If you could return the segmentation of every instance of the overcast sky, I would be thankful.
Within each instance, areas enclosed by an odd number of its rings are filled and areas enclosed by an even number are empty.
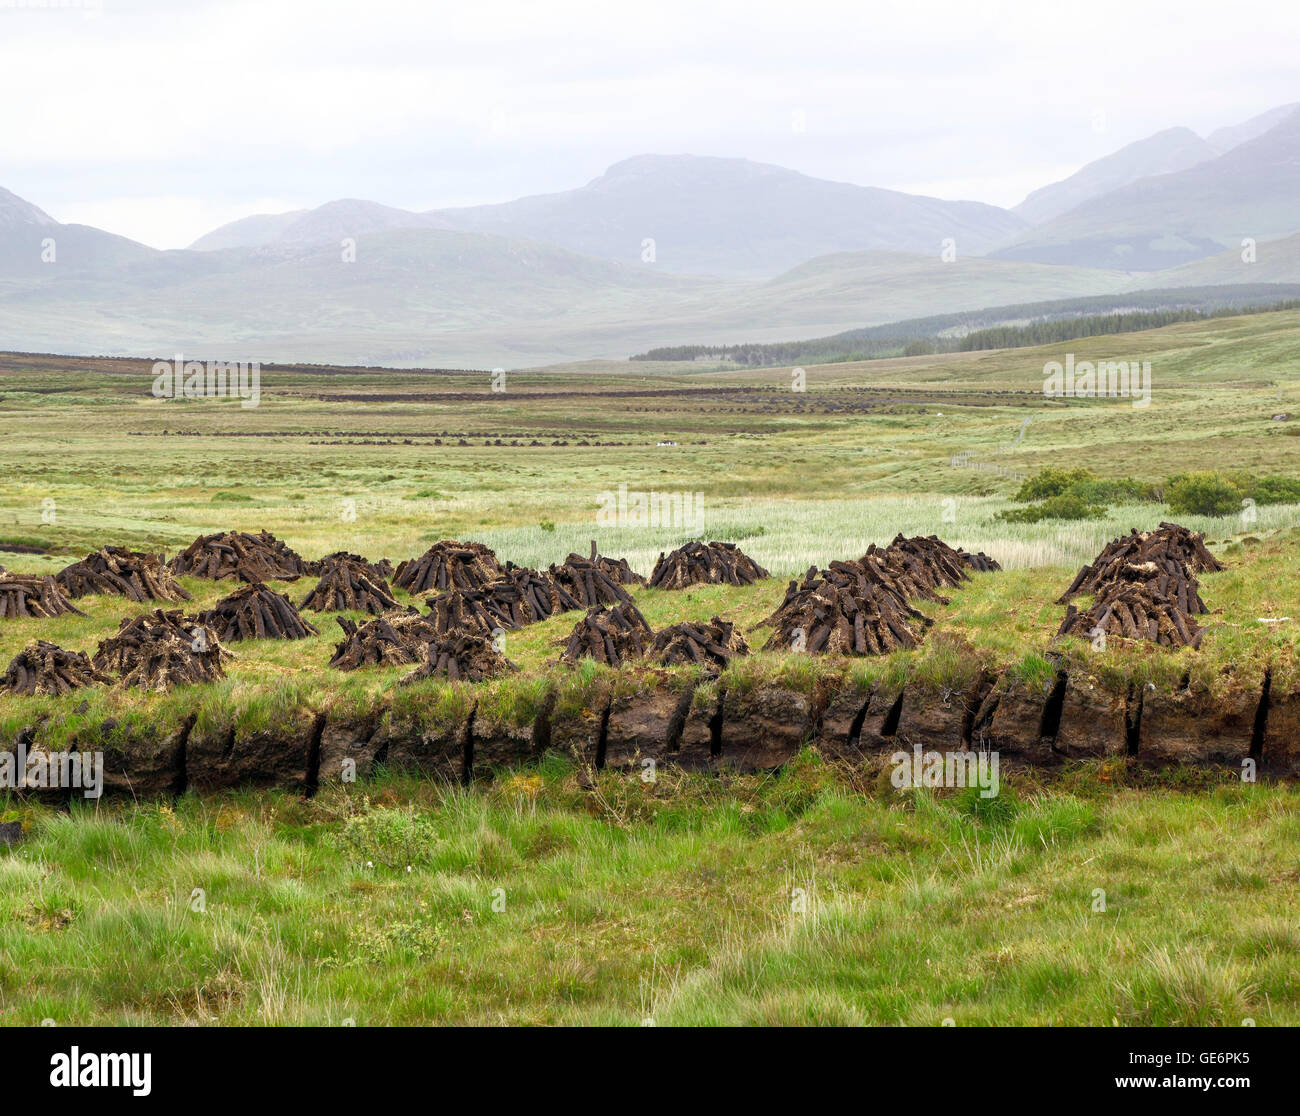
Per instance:
[[[603,0],[599,3],[412,0],[262,0],[232,3],[135,0],[0,0],[0,183],[64,221],[90,223],[159,247],[177,247],[234,218],[358,196],[413,210],[490,201],[580,186],[623,157],[647,152],[739,156],[837,180],[1004,205],[1135,139],[1180,123],[1204,134],[1300,97],[1300,4],[1292,0],[1157,0],[894,2]]]

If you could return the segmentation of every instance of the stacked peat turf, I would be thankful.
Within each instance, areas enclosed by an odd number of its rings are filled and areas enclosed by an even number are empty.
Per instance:
[[[260,582],[251,582],[218,601],[212,608],[200,614],[200,620],[214,629],[220,640],[231,641],[247,639],[278,639],[295,640],[318,634],[318,630],[300,615],[287,595],[276,592]]]
[[[313,590],[304,598],[299,607],[316,611],[364,611],[376,615],[400,608],[387,582],[379,573],[379,569],[356,556],[335,554],[321,560],[319,567],[320,580]]]
[[[322,576],[330,566],[344,564],[360,568],[373,580],[377,582],[391,578],[394,571],[391,561],[385,558],[373,563],[361,555],[343,551],[335,551],[316,561],[307,563],[311,575]]]
[[[31,618],[50,618],[69,613],[85,615],[66,598],[52,576],[23,575],[3,572],[0,576],[0,619]]]
[[[549,566],[549,575],[560,593],[577,602],[577,607],[587,608],[631,602],[632,598],[620,581],[611,576],[598,562],[575,554],[570,554],[565,564]]]
[[[880,581],[871,563],[836,563],[823,572],[810,567],[802,583],[791,580],[783,603],[763,622],[776,628],[764,649],[799,650],[812,653],[881,654],[918,645],[920,637],[915,624],[927,627],[933,622],[908,604],[902,592],[887,581]]]
[[[234,657],[222,647],[214,631],[197,617],[185,616],[178,610],[157,610],[132,618],[123,619],[116,635],[100,643],[93,658],[94,666],[101,671],[118,673],[120,685],[163,691],[180,684],[215,681],[224,677],[223,661]]]
[[[589,559],[613,581],[623,585],[646,585],[646,578],[635,572],[625,558],[616,559],[599,555],[596,540],[591,540]],[[570,564],[580,557],[571,553],[566,561]]]
[[[172,559],[168,566],[176,576],[191,576],[216,580],[235,578],[248,582],[278,580],[295,580],[311,572],[309,567],[299,555],[274,536],[264,530],[255,535],[245,532],[226,532],[200,537]]]
[[[1203,536],[1179,525],[1162,522],[1155,532],[1140,532],[1136,530],[1109,543],[1091,564],[1082,568],[1071,585],[1056,603],[1063,603],[1076,594],[1096,593],[1103,587],[1121,580],[1159,581],[1161,575],[1176,580],[1193,580],[1196,573],[1226,569],[1205,547]],[[1168,592],[1168,582],[1163,582],[1157,586],[1160,593]]]
[[[1204,546],[1203,537],[1175,524],[1162,523],[1156,532],[1137,532],[1111,541],[1091,564],[1083,568],[1057,603],[1065,603],[1076,594],[1095,593],[1093,605],[1083,613],[1071,603],[1058,634],[1069,634],[1091,639],[1102,633],[1124,638],[1148,640],[1167,647],[1199,646],[1204,634],[1193,617],[1209,612],[1201,597],[1195,573],[1225,569]]]
[[[452,590],[426,598],[430,609],[426,617],[440,638],[462,633],[492,634],[496,630],[515,630],[535,620],[531,606],[525,603],[516,585],[507,578],[481,590]]]
[[[394,584],[412,594],[421,593],[431,590],[444,591],[451,589],[479,589],[500,578],[504,572],[493,551],[481,543],[444,540],[432,545],[422,556],[399,563],[394,576]]]
[[[556,613],[580,609],[585,606],[566,588],[557,583],[550,573],[517,566],[507,561],[506,576],[513,583],[525,609],[531,614],[532,620],[543,620]],[[494,583],[488,588],[495,588],[500,583]]]
[[[0,683],[0,689],[19,695],[57,695],[88,686],[111,683],[112,678],[96,669],[84,653],[68,651],[48,641],[32,641],[10,662]]]
[[[438,678],[456,681],[480,682],[519,669],[499,651],[491,638],[480,634],[463,633],[429,643],[425,660],[418,668],[401,679],[400,685],[427,678]]]
[[[768,577],[768,572],[743,553],[734,543],[692,541],[669,553],[660,555],[648,583],[651,587],[676,590],[699,584],[717,584],[748,585],[758,580]]]
[[[663,665],[701,663],[716,669],[724,668],[732,657],[749,654],[748,645],[733,623],[722,620],[715,616],[709,623],[682,622],[663,629],[655,635],[650,654]]]
[[[329,666],[344,670],[351,670],[366,665],[409,665],[424,661],[426,646],[440,637],[429,618],[412,611],[391,613],[359,625],[343,616],[336,618],[345,638],[337,647]]]
[[[922,595],[933,595],[938,588],[955,587],[970,579],[960,554],[936,536],[904,538],[900,533],[881,554],[890,566],[906,574],[911,581],[925,591]],[[918,594],[908,593],[909,598]]]
[[[591,608],[574,629],[560,658],[567,663],[576,664],[580,658],[588,657],[615,667],[627,660],[644,656],[653,641],[653,633],[648,623],[631,601],[604,608]]]
[[[54,577],[69,597],[75,598],[91,594],[118,594],[136,602],[155,600],[174,602],[192,600],[191,594],[177,582],[171,570],[165,565],[161,554],[149,554],[115,546],[107,546],[87,555],[85,559],[66,567]]]
[[[1155,582],[1117,581],[1103,587],[1089,610],[1082,612],[1072,603],[1057,635],[1073,635],[1092,640],[1100,633],[1131,639],[1147,640],[1169,647],[1191,646],[1198,649],[1204,634],[1188,609],[1187,580],[1179,583],[1180,594],[1176,596],[1159,590]]]
[[[996,572],[1002,569],[999,563],[982,552],[970,553],[959,547],[956,552],[964,565],[979,572]]]

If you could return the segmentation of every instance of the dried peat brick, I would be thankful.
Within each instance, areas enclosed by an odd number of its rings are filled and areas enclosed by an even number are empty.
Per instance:
[[[131,601],[142,603],[152,600],[175,602],[192,600],[192,595],[176,581],[172,571],[165,565],[162,554],[150,554],[115,546],[106,546],[88,554],[85,558],[64,568],[54,577],[68,597],[73,598],[93,594],[126,596]]]
[[[651,656],[664,665],[698,663],[712,669],[723,669],[732,657],[747,655],[750,649],[736,626],[715,616],[707,623],[683,622],[669,626],[656,633],[650,652]]]
[[[0,620],[8,619],[51,618],[70,613],[85,616],[83,612],[74,606],[62,592],[53,576],[22,575],[5,572],[0,575]]]
[[[158,610],[122,620],[117,634],[101,642],[93,658],[96,670],[118,674],[118,685],[139,687],[151,691],[166,691],[177,685],[215,681],[225,677],[224,662],[234,657],[221,646],[215,632],[196,616],[186,616],[178,610]]]
[[[633,603],[626,602],[607,608],[598,607],[589,610],[573,629],[561,658],[572,665],[585,656],[616,667],[627,661],[644,657],[653,642],[653,633],[647,621]]]
[[[287,595],[276,592],[260,582],[252,582],[221,599],[210,609],[200,614],[200,620],[214,629],[221,641],[232,641],[250,639],[276,639],[295,640],[318,634],[318,630],[301,616]]]
[[[767,571],[746,555],[733,543],[692,541],[666,554],[661,553],[648,582],[651,587],[677,590],[700,584],[748,585],[769,576]]]
[[[248,582],[278,580],[295,580],[312,572],[308,563],[279,539],[264,530],[255,535],[244,532],[225,532],[200,537],[172,559],[169,566],[173,574],[216,580],[232,578]]]
[[[438,640],[427,644],[425,660],[418,668],[401,679],[401,685],[428,678],[437,678],[452,681],[480,682],[519,669],[499,651],[491,638],[477,633],[463,633],[452,637]]]
[[[11,660],[0,683],[0,689],[17,695],[58,695],[85,687],[112,682],[112,678],[97,669],[83,652],[68,651],[57,645],[46,641],[32,641]]]
[[[480,543],[444,540],[432,545],[422,556],[401,562],[397,568],[393,579],[396,586],[412,594],[436,591],[480,589],[501,577],[505,572],[492,550]]]

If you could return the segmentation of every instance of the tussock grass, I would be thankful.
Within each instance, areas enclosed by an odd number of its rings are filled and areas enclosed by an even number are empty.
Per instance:
[[[0,1021],[11,1024],[292,1024],[531,1023],[552,1024],[912,1024],[1240,1025],[1295,1025],[1300,1019],[1297,957],[1296,788],[1264,784],[1185,789],[1117,767],[1080,766],[1047,786],[1014,774],[992,808],[964,792],[876,790],[868,778],[806,752],[778,775],[717,778],[666,771],[651,785],[630,774],[603,773],[583,791],[570,764],[551,756],[536,769],[467,789],[409,775],[388,775],[366,785],[326,787],[310,802],[277,792],[182,798],[174,804],[76,803],[68,815],[28,802],[0,803],[0,814],[24,820],[28,841],[0,858]]]

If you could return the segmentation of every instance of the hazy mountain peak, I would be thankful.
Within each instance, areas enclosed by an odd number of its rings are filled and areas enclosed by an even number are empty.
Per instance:
[[[1239,124],[1217,129],[1207,137],[1207,141],[1218,153],[1224,153],[1267,132],[1300,110],[1300,102],[1293,102],[1267,111]]]
[[[41,209],[6,189],[0,187],[0,228],[11,228],[21,226],[53,226],[59,224]]]
[[[1248,236],[1258,241],[1288,237],[1300,227],[1300,112],[1293,110],[1267,131],[1218,156],[1178,171],[1145,177],[1090,199],[1025,233],[992,254],[1000,258],[1095,267],[1117,267],[1132,271],[1163,269],[1222,252]]]
[[[258,248],[277,245],[299,248],[403,228],[433,228],[444,227],[438,221],[427,216],[362,199],[348,198],[327,202],[313,209],[289,211],[285,213],[255,215],[228,223],[199,238],[190,247],[195,250],[210,251],[234,248]]]
[[[1216,157],[1217,151],[1207,142],[1185,127],[1173,127],[1129,144],[1113,153],[1086,165],[1072,176],[1032,192],[1012,211],[1036,224],[1052,219],[1091,199],[1145,177],[1178,171]]]
[[[583,187],[499,204],[433,211],[430,215],[457,229],[528,238],[596,256],[671,272],[769,278],[810,258],[839,252],[879,249],[938,254],[946,237],[956,239],[962,252],[978,254],[1026,226],[1021,219],[997,207],[974,202],[944,200],[815,178],[784,168],[743,159],[705,156],[644,154],[622,160]]]

